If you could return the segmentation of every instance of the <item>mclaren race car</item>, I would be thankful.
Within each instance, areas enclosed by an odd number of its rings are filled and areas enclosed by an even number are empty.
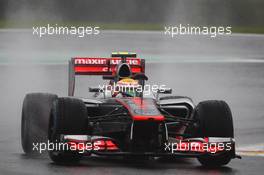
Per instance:
[[[226,102],[218,100],[204,101],[195,106],[191,98],[183,96],[173,96],[171,88],[157,87],[155,92],[147,94],[145,88],[148,78],[145,74],[145,60],[136,57],[135,53],[117,52],[108,58],[76,57],[69,60],[69,74],[68,97],[59,97],[53,94],[43,93],[31,93],[26,95],[23,102],[21,132],[22,148],[26,154],[35,154],[47,149],[50,159],[57,163],[77,162],[84,156],[118,156],[126,158],[173,157],[196,157],[203,166],[219,166],[226,165],[232,159],[238,157],[235,152],[234,134],[232,116],[229,106]],[[94,93],[93,98],[80,98],[74,97],[75,81],[76,75],[101,75],[106,85],[88,89],[90,93]]]

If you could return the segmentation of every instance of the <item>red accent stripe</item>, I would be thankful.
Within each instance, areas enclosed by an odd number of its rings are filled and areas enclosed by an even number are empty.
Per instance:
[[[133,119],[136,121],[144,121],[149,120],[160,121],[164,121],[164,116],[160,115],[161,116],[141,116],[135,115],[137,116],[133,116]]]
[[[165,120],[164,116],[160,115],[136,115],[132,112],[130,107],[124,102],[122,100],[117,98],[116,101],[123,105],[128,111],[131,116],[132,116],[133,120],[138,121],[145,121],[149,120],[156,121],[163,121]],[[135,99],[134,97],[134,101],[135,100],[138,102],[136,97]],[[141,100],[141,98],[137,98],[139,99]],[[138,105],[140,104],[136,104]]]
[[[86,66],[88,67],[84,66],[86,67],[82,66],[76,66],[75,69],[75,73],[101,73],[112,72],[112,69],[113,70],[116,68],[111,66],[111,67],[109,70],[107,66],[88,66],[90,67]],[[131,69],[132,73],[139,73],[141,72],[141,68],[139,67],[132,67]],[[113,73],[114,72],[116,71],[113,71]]]
[[[75,72],[77,73],[92,72],[107,72],[107,67],[98,67],[100,66],[96,67],[91,66],[89,67],[84,67],[78,66],[76,67],[75,68]]]

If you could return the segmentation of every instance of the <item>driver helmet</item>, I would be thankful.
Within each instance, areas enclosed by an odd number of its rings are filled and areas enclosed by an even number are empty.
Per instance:
[[[138,91],[137,93],[136,89],[139,88],[139,84],[138,81],[131,78],[124,78],[120,80],[116,83],[116,85],[114,95],[114,96],[118,96],[116,95],[120,94],[124,97],[133,97],[137,96]]]

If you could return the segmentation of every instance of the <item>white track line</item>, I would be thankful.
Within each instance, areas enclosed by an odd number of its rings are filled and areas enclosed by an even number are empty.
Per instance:
[[[260,156],[264,157],[264,143],[258,143],[258,144],[243,146],[237,148],[236,150],[237,154],[244,156]]]

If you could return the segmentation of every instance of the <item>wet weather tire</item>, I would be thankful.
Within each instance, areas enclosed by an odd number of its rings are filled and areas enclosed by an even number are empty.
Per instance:
[[[87,110],[85,105],[82,100],[73,98],[65,97],[67,98],[58,98],[54,103],[52,110],[52,115],[49,128],[49,138],[50,142],[57,143],[60,141],[60,135],[62,134],[79,135],[83,135],[88,134],[87,131],[88,127]],[[74,163],[79,161],[82,155],[75,151],[67,150],[63,150],[50,150],[49,153],[50,158],[56,163]]]
[[[25,96],[23,103],[22,111],[21,130],[21,140],[23,151],[27,154],[37,153],[37,150],[33,150],[33,144],[35,144],[48,141],[47,140],[47,138],[50,113],[53,101],[57,100],[57,96],[53,94],[43,93],[30,93]]]
[[[196,108],[195,110],[195,114],[194,118],[198,123],[198,127],[196,131],[196,136],[199,137],[228,137],[233,138],[234,136],[233,123],[232,114],[230,109],[227,103],[223,101],[211,100],[207,101],[204,101],[199,103]],[[198,161],[204,166],[209,166],[213,167],[222,166],[228,164],[233,156],[233,152],[232,151],[228,151],[223,154],[219,155],[205,155],[198,158]]]

